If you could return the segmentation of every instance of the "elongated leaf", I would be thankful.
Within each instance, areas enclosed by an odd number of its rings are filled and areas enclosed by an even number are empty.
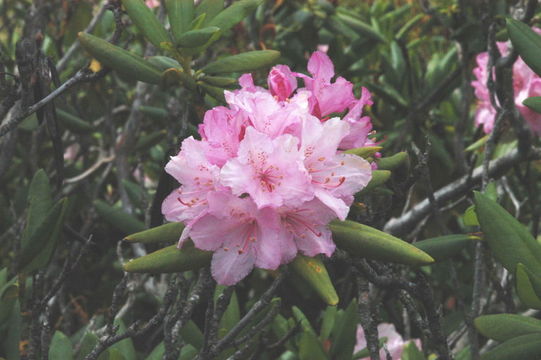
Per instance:
[[[194,17],[194,0],[166,0],[165,5],[166,5],[167,13],[171,27],[172,34],[177,42],[184,33],[189,30],[192,21]]]
[[[325,267],[322,261],[316,257],[312,258],[301,255],[298,255],[292,263],[292,266],[295,272],[299,275],[313,288],[323,301],[330,305],[335,305],[338,303],[339,299]]]
[[[273,50],[261,50],[257,51],[251,51],[219,59],[215,62],[209,64],[202,69],[203,72],[211,74],[241,72],[246,72],[269,66],[275,63],[278,59],[280,55],[280,52]]]
[[[68,337],[59,331],[55,331],[54,335],[51,342],[49,349],[49,359],[54,359],[73,360],[73,351],[71,342]]]
[[[19,295],[19,287],[14,278],[9,282],[0,288],[0,324],[4,324],[4,323],[10,316],[12,312]]]
[[[156,67],[136,54],[131,53],[104,40],[86,33],[79,33],[79,40],[84,49],[99,61],[105,65],[125,75],[140,81],[155,84],[159,84],[161,79],[161,71]]]
[[[153,65],[162,72],[168,69],[172,68],[181,69],[181,64],[180,66],[179,62],[172,58],[165,56],[150,56],[146,61]]]
[[[344,23],[356,31],[367,37],[380,42],[385,42],[385,38],[377,31],[373,27],[359,19],[344,12],[341,12],[336,15],[336,18]]]
[[[133,341],[131,337],[129,337],[116,343],[111,346],[108,350],[117,350],[126,360],[137,359],[137,357]],[[126,332],[126,327],[123,321],[117,318],[114,322],[114,326],[118,326],[117,334],[122,334]]]
[[[159,343],[145,359],[146,360],[162,360],[163,356],[165,353],[165,345],[163,341]]]
[[[191,246],[186,245],[182,249],[178,249],[176,244],[156,251],[147,255],[132,260],[124,264],[124,270],[128,272],[149,273],[163,273],[180,272],[197,269],[209,265],[212,256],[212,252],[203,251]]]
[[[232,295],[229,303],[220,321],[219,325],[218,334],[219,338],[221,338],[227,334],[240,320],[240,309],[238,300],[235,290]]]
[[[397,32],[396,37],[397,40],[403,40],[404,38],[411,29],[417,25],[420,21],[425,15],[426,14],[421,13],[419,14],[418,14],[412,18]]]
[[[186,323],[186,325],[180,329],[180,334],[182,338],[186,343],[191,345],[197,349],[202,349],[204,342],[204,335],[196,324],[191,320]]]
[[[100,217],[107,222],[112,226],[123,232],[128,233],[134,233],[138,232],[143,231],[145,227],[144,223],[138,220],[132,215],[125,212],[119,208],[112,207],[102,200],[94,200],[94,204],[97,212]]]
[[[147,150],[151,147],[159,143],[163,140],[165,139],[167,131],[163,130],[158,130],[140,137],[137,141],[135,146],[135,150]]]
[[[483,360],[509,360],[513,359],[528,360],[538,360],[541,355],[541,333],[536,333],[534,334],[529,334],[520,336],[506,341],[487,352],[483,354],[480,359]]]
[[[415,343],[416,342],[411,341],[405,345],[403,351],[401,359],[404,360],[426,360],[426,358],[422,352],[418,349]]]
[[[373,146],[371,147],[367,147],[357,148],[351,149],[344,151],[344,153],[353,154],[361,157],[365,159],[371,157],[382,149],[382,147],[377,146]]]
[[[526,106],[532,110],[538,113],[541,113],[541,96],[533,96],[535,97],[530,97],[524,100],[523,103]]]
[[[195,13],[196,18],[204,14],[206,14],[205,18],[204,23],[208,23],[219,13],[224,9],[224,0],[202,0],[196,8]]]
[[[531,308],[537,309],[541,309],[541,298],[537,294],[536,287],[532,281],[533,280],[537,280],[537,283],[541,283],[533,274],[529,273],[524,265],[520,263],[517,264],[517,269],[515,274],[516,278],[516,284],[517,294],[522,303],[527,306]],[[539,289],[539,284],[536,284]]]
[[[27,246],[31,245],[30,238],[41,224],[47,216],[50,210],[53,206],[52,190],[51,189],[49,179],[48,177],[43,169],[39,169],[35,174],[30,184],[28,195],[28,213],[26,226],[24,234],[21,240],[21,247],[23,251]]]
[[[400,152],[388,157],[383,157],[375,160],[379,170],[393,170],[403,165],[406,165],[409,161],[409,155],[405,152]]]
[[[365,225],[360,224],[352,221],[333,221],[330,225],[334,240],[337,245],[347,251],[352,255],[385,261],[389,261],[413,265],[425,265],[433,263],[434,259],[428,254],[408,243],[391,235]]]
[[[502,342],[519,336],[533,333],[537,333],[541,334],[541,320],[536,319],[531,317],[512,314],[497,314],[495,315],[486,315],[478,317],[474,320],[475,326],[480,333],[486,337],[497,341]]]
[[[356,300],[352,300],[340,318],[340,321],[336,322],[331,339],[332,345],[330,351],[331,358],[338,360],[349,360],[354,349],[356,341],[356,331],[358,322],[357,318],[358,308]]]
[[[129,235],[124,238],[125,241],[134,242],[138,242],[148,244],[148,243],[167,242],[176,242],[180,239],[180,235],[181,235],[184,228],[184,224],[180,223],[172,222],[174,223],[169,223],[140,232]]]
[[[202,82],[203,81],[211,85],[221,87],[231,86],[237,84],[238,80],[234,78],[224,77],[210,76],[206,76],[202,78]]]
[[[334,327],[337,314],[337,306],[328,306],[323,315],[322,322],[319,339],[322,343],[329,338]]]
[[[197,83],[207,94],[211,96],[215,99],[222,103],[225,103],[225,99],[224,90],[225,89],[217,87],[209,85],[208,85],[202,82]]]
[[[507,20],[507,28],[509,36],[514,48],[516,49],[523,60],[536,74],[541,76],[541,36],[537,34],[527,25],[519,21],[509,18]]]
[[[444,260],[457,254],[465,247],[470,244],[475,240],[480,240],[480,238],[476,236],[464,234],[460,234],[458,235],[449,235],[427,239],[413,243],[414,246],[420,249],[428,254],[437,261]]]
[[[177,46],[191,48],[197,47],[208,42],[216,33],[220,31],[219,27],[211,26],[213,27],[208,27],[201,29],[188,31],[178,37],[176,44]]]
[[[94,130],[94,126],[90,123],[72,114],[57,108],[56,111],[59,119],[66,128],[73,132],[78,133],[86,133],[90,132]]]
[[[170,39],[165,29],[155,16],[148,6],[141,0],[121,0],[130,18],[138,29],[152,44],[158,48],[162,48],[162,43],[170,42]]]
[[[19,349],[21,339],[21,335],[23,327],[23,320],[21,314],[21,310],[20,305],[18,300],[14,304],[13,310],[9,319],[9,326],[7,330],[7,336],[0,340],[3,344],[2,348],[3,352],[7,359],[14,360],[19,360],[21,356]]]
[[[219,13],[211,20],[207,20],[209,25],[218,27],[223,32],[228,30],[241,21],[255,10],[258,5],[262,3],[262,0],[241,0],[235,2],[230,6]],[[209,15],[212,15],[207,13],[207,19]]]
[[[373,170],[372,172],[372,176],[369,183],[368,183],[366,187],[362,189],[361,193],[365,193],[370,191],[377,187],[382,185],[386,183],[389,179],[391,175],[391,172],[387,170]]]
[[[496,259],[501,262],[506,269],[511,272],[515,271],[518,263],[522,263],[531,271],[537,275],[541,275],[541,245],[539,245],[525,227],[521,224],[497,203],[486,195],[475,192],[475,203],[477,216],[482,230],[485,234],[486,239]]]
[[[48,213],[46,217],[43,221],[29,238],[29,246],[25,247],[21,252],[18,264],[19,268],[19,272],[29,273],[46,265],[49,261],[59,240],[67,206],[67,199],[63,199],[56,203]]]

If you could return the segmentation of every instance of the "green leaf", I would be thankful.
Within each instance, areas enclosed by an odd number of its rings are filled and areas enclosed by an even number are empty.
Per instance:
[[[144,150],[148,150],[151,147],[159,143],[166,138],[166,130],[158,130],[153,132],[152,132],[143,136],[139,137],[136,143],[135,148],[136,151]]]
[[[127,360],[136,360],[137,356],[132,338],[128,337],[128,338],[122,340],[112,345],[109,349],[112,350],[116,350]],[[117,334],[119,335],[126,332],[126,327],[123,320],[116,318],[113,325],[118,326]]]
[[[14,307],[19,295],[19,286],[14,277],[12,280],[5,284],[0,288],[0,325],[5,323],[4,322],[8,319],[12,313]]]
[[[79,347],[79,350],[76,356],[76,360],[84,360],[87,355],[91,352],[98,341],[98,337],[93,332],[87,331],[83,336],[81,343]],[[98,358],[98,360],[109,360],[109,351],[103,351]]]
[[[215,26],[219,28],[223,32],[228,30],[241,21],[256,9],[262,2],[262,0],[240,0],[235,2],[230,6],[223,10],[210,20],[208,18],[210,14],[207,13],[207,20],[209,26]]]
[[[485,145],[489,138],[489,135],[485,135],[487,136],[484,136],[479,139],[472,144],[468,146],[465,150],[466,152],[470,152],[478,149]]]
[[[67,129],[73,132],[78,133],[86,133],[94,131],[94,126],[90,123],[76,116],[61,109],[56,108],[56,112],[58,116],[58,118]]]
[[[170,39],[165,29],[155,16],[150,8],[141,0],[121,0],[130,18],[138,29],[152,44],[158,48],[162,48],[162,43],[170,42]]]
[[[365,188],[362,189],[361,193],[365,193],[370,191],[377,187],[382,185],[388,181],[391,175],[391,172],[387,170],[373,170],[372,173],[372,177],[370,181]]]
[[[165,5],[166,5],[167,13],[173,36],[178,41],[183,34],[190,29],[191,23],[194,18],[194,0],[166,0]]]
[[[27,246],[21,249],[21,251],[18,263],[19,272],[25,273],[29,273],[47,265],[52,255],[61,236],[63,223],[67,208],[67,200],[65,197],[55,204],[49,212],[47,216],[30,237]]]
[[[79,33],[79,40],[83,48],[87,51],[100,62],[124,75],[143,82],[154,84],[159,84],[161,80],[161,71],[156,67],[141,57],[125,50],[95,36],[85,33]]]
[[[221,338],[227,334],[240,320],[240,309],[238,300],[235,290],[231,297],[229,304],[226,309],[221,319],[220,320],[218,332],[218,337]]]
[[[449,235],[432,238],[416,242],[411,244],[428,254],[437,261],[444,260],[457,254],[465,247],[470,244],[475,240],[481,240],[479,237],[465,234],[459,234],[455,235]]]
[[[182,338],[186,343],[191,345],[197,349],[202,349],[204,342],[204,335],[196,324],[191,320],[186,323],[186,325],[180,329],[180,334]]]
[[[358,321],[357,317],[358,309],[356,300],[354,298],[335,324],[331,338],[332,345],[330,351],[330,355],[333,360],[350,360],[353,353],[356,341],[356,332]]]
[[[509,18],[507,20],[507,28],[510,39],[514,47],[524,61],[536,74],[541,76],[541,37],[536,33],[527,25],[519,21]]]
[[[37,229],[43,222],[49,213],[53,205],[52,191],[48,177],[43,169],[39,169],[34,175],[30,184],[28,195],[28,211],[26,227],[21,242],[21,248],[23,250],[29,246],[35,245],[30,242],[30,237],[35,233]]]
[[[163,341],[159,343],[145,359],[146,360],[162,360],[163,356],[165,353],[165,345]]]
[[[148,244],[151,243],[164,242],[168,243],[171,242],[175,242],[179,241],[180,237],[184,228],[184,224],[175,222],[165,224],[146,230],[126,236],[123,240],[130,242],[136,242]]]
[[[146,59],[146,61],[150,63],[163,72],[164,71],[168,69],[173,68],[179,69],[182,67],[181,66],[178,61],[172,58],[165,56],[151,56]]]
[[[225,99],[224,90],[225,89],[217,87],[205,84],[205,83],[200,82],[198,85],[202,88],[203,88],[206,93],[211,96],[215,99],[222,103],[225,103]]]
[[[364,147],[351,149],[344,151],[344,153],[356,155],[361,157],[365,159],[372,157],[375,153],[379,152],[382,148],[383,147],[377,146],[374,146],[370,147]]]
[[[486,315],[478,317],[474,320],[475,327],[485,337],[501,342],[523,335],[534,333],[541,333],[541,320],[530,317],[512,314],[497,314],[495,315]]]
[[[73,358],[73,353],[72,346],[71,342],[68,337],[59,331],[55,331],[53,338],[52,338],[48,353],[49,359],[53,359],[72,360]]]
[[[481,360],[508,360],[512,359],[529,360],[538,360],[541,355],[541,333],[536,333],[534,334],[529,334],[520,336],[506,341],[487,352],[481,355]]]
[[[134,216],[125,212],[119,208],[112,207],[102,200],[99,199],[94,201],[94,205],[98,214],[101,218],[107,222],[112,226],[125,233],[134,233],[142,231],[145,227],[144,223],[135,218]]]
[[[316,292],[321,298],[325,302],[330,305],[336,305],[339,300],[338,296],[326,269],[322,261],[316,257],[311,258],[303,255],[298,255],[292,263],[293,270],[305,280]]]
[[[275,63],[280,56],[280,52],[273,50],[260,50],[256,51],[252,51],[246,52],[236,55],[225,57],[218,60],[205,66],[202,71],[209,74],[240,72],[245,72],[255,70],[263,67],[267,67]]]
[[[536,275],[541,275],[541,247],[525,227],[521,224],[496,202],[485,195],[475,191],[475,203],[477,216],[482,230],[495,258],[510,272],[515,272],[518,263],[522,263],[531,271]]]
[[[201,80],[213,86],[224,87],[231,86],[237,84],[238,80],[235,78],[224,77],[208,76],[204,76]]]
[[[203,251],[187,244],[182,249],[178,249],[176,245],[172,245],[161,249],[141,257],[131,260],[124,264],[124,270],[128,272],[147,273],[165,273],[180,272],[197,269],[209,265],[213,252]]]
[[[303,332],[300,337],[299,346],[299,351],[298,355],[300,360],[329,360],[323,349],[321,344],[315,334],[308,332]]]
[[[375,160],[379,170],[393,170],[399,167],[408,163],[410,158],[406,152],[400,152],[388,157],[383,157]]]
[[[337,307],[335,306],[328,306],[324,313],[323,312],[323,316],[320,334],[320,341],[323,342],[329,338],[334,327],[335,321],[337,314]]]
[[[478,226],[480,225],[475,211],[475,207],[474,205],[470,205],[466,210],[464,213],[463,217],[464,225],[467,226]]]
[[[187,345],[182,348],[180,353],[179,360],[191,360],[195,359],[197,354],[198,354],[198,350],[192,346],[191,345]]]
[[[541,96],[533,96],[535,97],[530,97],[524,100],[523,103],[526,106],[532,110],[538,113],[541,113]]]
[[[417,348],[416,344],[412,341],[411,341],[405,345],[402,354],[401,359],[404,360],[426,360],[426,358],[422,352]]]
[[[331,221],[330,228],[333,234],[333,238],[338,247],[342,248],[352,255],[378,260],[396,262],[411,265],[427,265],[433,263],[434,259],[429,255],[416,247],[406,242],[391,235],[373,228],[351,221],[348,220],[344,221]]]
[[[336,17],[341,21],[356,31],[368,38],[375,40],[379,42],[385,42],[385,39],[380,33],[373,29],[373,27],[361,20],[344,11],[341,11],[337,13]]]
[[[536,293],[534,285],[530,279],[530,276],[524,265],[518,262],[515,275],[516,279],[516,284],[517,294],[519,298],[523,304],[530,308],[537,309],[541,309],[541,299]]]
[[[404,38],[410,30],[422,20],[425,15],[424,13],[419,13],[408,21],[397,33],[395,38],[399,41],[403,40]]]
[[[201,29],[188,31],[180,36],[178,38],[176,42],[176,46],[191,48],[197,47],[208,42],[216,33],[221,30],[217,27],[208,27]]]
[[[213,19],[219,13],[224,9],[224,0],[203,0],[198,5],[195,10],[195,14],[196,18],[202,16],[200,15],[206,14],[205,18],[204,23],[207,23]]]
[[[12,360],[20,360],[20,355],[19,346],[20,342],[23,323],[19,301],[17,300],[14,305],[13,310],[9,319],[9,326],[7,330],[7,336],[0,340],[3,344],[2,348],[3,350],[3,355],[5,355],[7,359]]]

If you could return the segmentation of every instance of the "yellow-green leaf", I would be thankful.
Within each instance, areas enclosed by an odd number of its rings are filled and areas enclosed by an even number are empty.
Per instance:
[[[405,152],[400,152],[388,157],[384,157],[375,160],[379,170],[393,170],[403,165],[406,165],[409,161],[409,155]]]
[[[177,41],[179,40],[182,34],[189,30],[192,21],[194,17],[194,0],[166,0],[165,5],[166,5],[167,13],[171,27],[172,34]]]
[[[366,159],[373,156],[373,155],[378,152],[383,148],[379,146],[372,146],[370,147],[364,147],[351,149],[344,151],[344,153],[356,155]]]
[[[433,263],[434,259],[428,254],[414,246],[406,242],[391,235],[373,228],[351,221],[348,220],[344,221],[331,221],[330,228],[333,234],[333,238],[338,247],[342,248],[352,255],[373,259],[400,263],[412,265],[427,265]]]
[[[525,305],[530,308],[537,309],[541,309],[541,299],[538,295],[527,271],[524,265],[518,262],[515,275],[516,279],[516,284],[517,294],[521,302]]]
[[[170,42],[170,39],[165,29],[155,16],[151,9],[141,0],[121,0],[130,18],[138,29],[152,44],[158,48],[162,48],[160,44]]]
[[[124,270],[128,272],[147,273],[165,273],[180,272],[197,269],[209,265],[212,256],[212,252],[204,251],[198,249],[192,246],[186,245],[181,249],[178,249],[176,245],[171,245],[144,256],[131,260],[124,264]]]
[[[541,355],[541,333],[535,333],[520,336],[506,341],[487,352],[481,355],[481,360],[509,360],[513,359],[528,360],[538,360]]]
[[[220,31],[219,27],[211,26],[213,27],[208,27],[201,29],[188,31],[178,37],[176,44],[177,46],[191,48],[197,47],[208,42],[216,33]]]
[[[538,333],[541,334],[541,320],[536,319],[531,317],[512,314],[496,314],[492,315],[484,315],[476,318],[474,321],[475,326],[480,333],[486,337],[501,342],[523,335],[534,333]]]
[[[272,65],[277,61],[280,56],[280,52],[273,50],[259,50],[257,51],[252,51],[246,52],[236,55],[225,57],[218,60],[205,66],[202,71],[209,74],[241,72],[245,72],[254,70]]]
[[[181,235],[184,228],[184,224],[175,222],[165,224],[149,229],[136,233],[126,236],[123,240],[130,242],[136,242],[148,244],[150,243],[165,242],[176,242],[180,239],[180,235]]]
[[[458,234],[456,235],[449,235],[432,238],[416,242],[412,244],[428,254],[437,261],[444,260],[457,254],[466,246],[476,240],[480,240],[480,238],[476,236],[465,234]]]
[[[316,257],[312,258],[301,255],[298,255],[292,263],[292,267],[296,273],[302,277],[321,298],[325,302],[330,305],[336,305],[339,300],[338,296],[326,269],[322,261]]]
[[[141,57],[125,50],[95,36],[85,33],[79,33],[79,40],[84,49],[103,64],[125,75],[137,80],[153,84],[159,84],[161,79],[161,71],[156,67]]]

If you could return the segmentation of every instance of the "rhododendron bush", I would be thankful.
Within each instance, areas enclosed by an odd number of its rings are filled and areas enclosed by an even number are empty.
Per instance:
[[[458,1],[354,0],[2,0],[0,12],[0,359],[156,360],[254,359],[269,360],[475,360],[540,359],[541,355],[541,247],[539,242],[541,178],[541,9],[535,0]]]

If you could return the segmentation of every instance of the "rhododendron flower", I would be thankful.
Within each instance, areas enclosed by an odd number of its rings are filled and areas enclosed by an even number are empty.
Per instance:
[[[419,349],[421,348],[421,343],[419,339],[405,340],[402,337],[396,330],[393,324],[389,323],[382,323],[377,326],[379,338],[387,338],[386,347],[393,360],[400,360],[405,346],[410,342],[414,342]],[[357,341],[354,350],[355,353],[367,347],[367,343],[364,331],[361,326],[358,326],[357,331]],[[383,348],[380,351],[379,355],[381,359],[386,359],[386,354]],[[360,359],[363,360],[370,360],[370,357]]]
[[[152,9],[152,8],[156,8],[156,7],[160,6],[160,1],[158,0],[146,0],[145,3],[148,7]]]
[[[527,98],[533,96],[541,96],[541,78],[530,69],[519,56],[513,65],[513,84],[515,100],[515,105],[530,127],[536,134],[541,135],[541,114],[534,112],[521,103]],[[487,87],[489,54],[486,51],[477,55],[476,61],[478,66],[472,71],[476,79],[472,82],[478,102],[475,117],[475,126],[483,126],[483,131],[488,134],[493,130],[496,112],[490,101],[490,93]],[[497,46],[500,52],[504,56],[508,54],[508,47],[506,42],[498,42]],[[536,32],[541,34],[541,29],[533,28]]]
[[[346,149],[373,145],[367,134],[372,130],[370,119],[362,114],[364,107],[371,104],[370,95],[363,87],[361,99],[353,97],[353,85],[340,77],[333,83],[334,70],[330,59],[323,52],[316,52],[311,57],[308,67],[312,77],[292,72],[286,65],[274,66],[267,79],[268,89],[255,85],[251,74],[244,74],[239,78],[240,90],[224,92],[227,105],[208,110],[199,129],[201,141],[191,137],[184,140],[179,153],[171,158],[165,169],[182,185],[166,198],[162,205],[162,212],[168,221],[182,222],[186,225],[179,241],[179,247],[190,238],[197,248],[214,252],[211,267],[213,276],[219,284],[230,285],[242,280],[255,267],[273,270],[293,260],[299,252],[309,256],[320,254],[331,256],[336,248],[327,224],[334,219],[346,219],[354,195],[367,185],[371,178],[372,165],[362,158],[341,152]],[[344,119],[326,116],[346,112]],[[305,87],[298,88],[298,78],[304,80]]]

